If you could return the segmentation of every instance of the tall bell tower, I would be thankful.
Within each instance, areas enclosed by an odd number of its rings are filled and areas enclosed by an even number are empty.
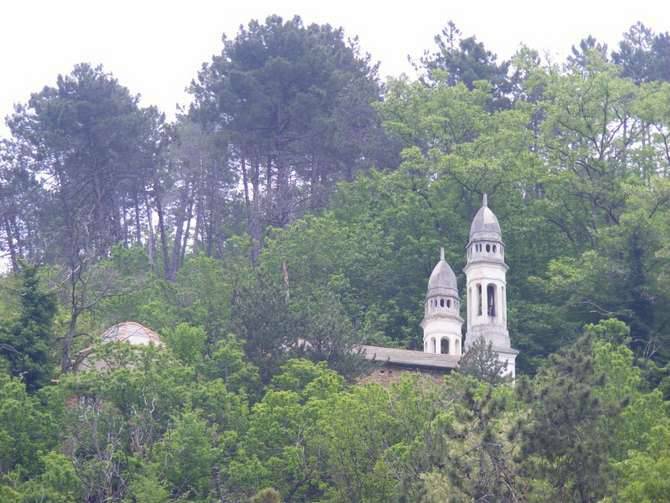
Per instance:
[[[465,267],[467,304],[467,333],[465,343],[466,352],[477,339],[481,338],[490,343],[500,359],[507,362],[507,373],[515,374],[515,359],[518,352],[512,349],[507,324],[507,307],[506,274],[508,267],[505,262],[505,247],[497,218],[488,206],[487,195],[483,194],[482,205],[472,221],[467,248],[467,263]]]

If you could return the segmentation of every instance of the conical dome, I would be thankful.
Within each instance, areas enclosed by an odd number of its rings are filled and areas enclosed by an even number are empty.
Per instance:
[[[497,218],[493,212],[488,208],[487,201],[487,195],[484,193],[482,206],[476,214],[472,222],[469,237],[470,241],[479,240],[502,241],[502,235],[500,226]]]
[[[429,279],[427,297],[440,296],[458,296],[457,287],[457,281],[456,276],[449,264],[446,261],[444,257],[444,249],[441,249],[441,258],[434,268]]]

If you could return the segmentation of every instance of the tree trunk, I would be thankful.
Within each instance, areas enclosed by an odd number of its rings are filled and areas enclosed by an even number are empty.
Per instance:
[[[144,195],[144,199],[146,211],[148,228],[149,233],[147,249],[149,261],[151,267],[153,270],[155,263],[155,257],[156,249],[155,236],[153,224],[152,220],[153,218],[151,207],[149,204],[147,193],[145,191]]]
[[[76,333],[76,329],[79,312],[77,301],[77,282],[83,266],[82,261],[77,262],[71,261],[70,266],[70,315],[70,319],[68,323],[68,328],[63,342],[63,346],[61,358],[61,369],[64,373],[70,371],[70,354],[72,346]]]
[[[156,204],[156,209],[158,217],[158,224],[160,236],[162,257],[163,261],[164,275],[165,279],[171,280],[170,276],[169,255],[165,225],[165,217],[161,201],[160,193],[156,190],[155,198]]]
[[[18,271],[18,265],[16,249],[15,248],[13,234],[11,229],[11,225],[7,216],[4,220],[6,234],[7,238],[7,244],[10,252],[10,256],[12,268],[13,273]]]
[[[183,266],[186,251],[189,238],[191,223],[193,215],[194,198],[190,196],[189,200],[189,204],[187,212],[186,223],[186,229],[184,235],[183,243],[181,247],[180,254],[179,267]]]
[[[141,221],[139,203],[139,199],[138,194],[136,191],[134,194],[134,205],[135,227],[135,237],[137,245],[142,245]]]

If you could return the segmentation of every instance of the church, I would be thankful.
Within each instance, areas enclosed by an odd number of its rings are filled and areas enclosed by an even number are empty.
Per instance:
[[[506,375],[515,378],[515,362],[518,351],[512,348],[507,323],[506,278],[508,267],[505,262],[505,248],[498,219],[488,206],[487,195],[483,195],[482,205],[473,218],[466,248],[467,260],[464,270],[466,277],[466,298],[465,321],[461,315],[461,304],[456,276],[450,265],[446,262],[443,249],[429,279],[422,323],[423,335],[423,351],[408,350],[373,346],[363,346],[365,357],[383,364],[363,381],[385,383],[396,382],[402,372],[412,371],[430,375],[438,379],[445,373],[457,367],[461,357],[480,338],[489,343],[500,361],[506,363]],[[465,337],[463,333],[464,320],[466,324]]]

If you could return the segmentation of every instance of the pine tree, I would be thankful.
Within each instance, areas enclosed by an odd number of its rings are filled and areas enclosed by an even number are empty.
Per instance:
[[[52,368],[49,356],[49,350],[52,337],[52,324],[56,309],[56,303],[53,295],[42,291],[39,284],[38,271],[37,267],[24,264],[20,272],[21,286],[19,291],[20,303],[20,316],[10,327],[0,332],[0,353],[7,359],[12,375],[23,378],[29,392],[33,392],[45,385],[50,379]]]
[[[522,453],[527,472],[531,479],[545,479],[551,486],[557,501],[570,501],[591,502],[600,501],[605,494],[611,476],[607,458],[611,440],[600,428],[603,418],[616,416],[620,412],[622,404],[602,400],[593,391],[605,383],[606,376],[594,368],[591,337],[585,336],[565,350],[551,356],[551,363],[539,374],[533,387],[525,380],[519,381],[518,390],[521,397],[530,407],[531,413],[519,426]]]
[[[507,370],[507,361],[501,361],[493,350],[491,341],[487,342],[483,337],[480,337],[473,342],[470,348],[461,359],[459,363],[459,372],[463,374],[472,376],[483,381],[493,385],[497,385],[510,380],[505,374]]]

